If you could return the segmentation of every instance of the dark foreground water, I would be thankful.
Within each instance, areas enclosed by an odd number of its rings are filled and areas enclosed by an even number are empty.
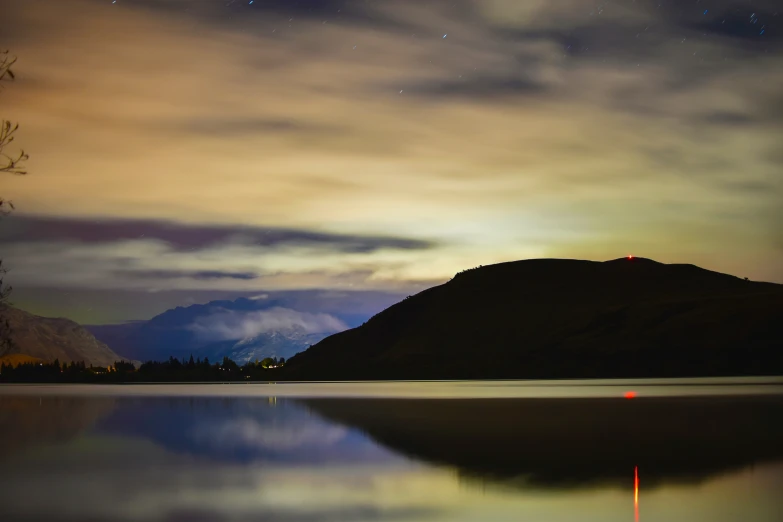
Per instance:
[[[423,521],[708,521],[783,522],[783,381],[743,379],[735,380],[521,383],[515,382],[447,383],[101,386],[0,386],[0,521],[280,521],[284,522]]]

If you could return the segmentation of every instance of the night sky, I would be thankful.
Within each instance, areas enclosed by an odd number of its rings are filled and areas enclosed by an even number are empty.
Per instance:
[[[17,305],[34,312],[94,323],[147,318],[170,307],[222,297],[283,295],[309,310],[375,311],[403,296],[444,281],[465,268],[524,258],[559,257],[605,260],[632,254],[667,262],[684,262],[753,279],[783,282],[783,4],[778,0],[447,0],[0,0],[0,45],[18,56],[17,79],[0,92],[1,117],[21,123],[17,143],[30,153],[29,176],[2,178],[2,196],[13,200],[18,210],[0,223],[1,252]]]

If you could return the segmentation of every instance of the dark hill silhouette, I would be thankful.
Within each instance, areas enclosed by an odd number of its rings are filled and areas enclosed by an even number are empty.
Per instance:
[[[414,295],[376,315],[360,327],[328,337],[305,352],[289,360],[283,376],[292,379],[437,379],[706,376],[729,375],[783,375],[783,285],[754,282],[688,265],[669,265],[642,258],[624,258],[606,262],[548,259],[528,260],[482,267],[460,273],[449,282]]]
[[[25,361],[19,356],[26,356],[48,362],[57,360],[61,363],[68,362],[83,362],[87,365],[105,367],[112,366],[116,361],[126,360],[97,339],[83,327],[68,319],[40,317],[16,308],[3,305],[0,309],[0,316],[9,322],[11,345],[0,349],[0,356],[7,356],[7,363],[17,364]]]

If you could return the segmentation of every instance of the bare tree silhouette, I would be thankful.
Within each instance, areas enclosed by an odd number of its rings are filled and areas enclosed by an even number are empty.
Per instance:
[[[0,172],[21,175],[27,174],[23,164],[28,159],[28,155],[22,150],[15,154],[10,154],[5,150],[15,140],[15,135],[19,127],[18,125],[7,120],[3,120],[0,124]],[[14,81],[15,75],[13,68],[16,62],[16,57],[10,56],[8,50],[0,52],[0,88],[3,81]],[[11,203],[0,198],[0,208],[4,209]]]
[[[7,120],[0,120],[0,173],[6,173],[16,175],[23,175],[27,173],[24,167],[24,162],[28,159],[28,155],[22,150],[14,154],[5,151],[13,141],[19,125]],[[15,75],[13,68],[16,62],[16,57],[11,56],[7,50],[0,52],[0,90],[3,86],[3,82],[15,80]],[[7,319],[0,317],[0,354],[8,349],[11,344],[10,329]],[[11,287],[6,285],[3,280],[7,270],[0,259],[0,306],[8,303],[8,298],[11,292]],[[0,196],[0,216],[7,215],[14,207],[12,202]]]

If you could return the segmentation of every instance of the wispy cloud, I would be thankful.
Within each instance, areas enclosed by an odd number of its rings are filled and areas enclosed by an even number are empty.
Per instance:
[[[182,130],[205,135],[215,135],[224,137],[241,135],[290,134],[308,136],[313,136],[345,132],[345,129],[335,125],[320,124],[315,122],[306,122],[287,119],[255,118],[203,117],[183,122],[174,122],[172,125]]]
[[[200,317],[188,327],[202,340],[206,342],[252,338],[264,333],[284,331],[295,329],[300,330],[306,334],[318,334],[339,332],[349,327],[339,319],[329,314],[323,313],[308,313],[280,307],[275,307],[269,309],[254,311],[217,310],[210,314]]]
[[[72,242],[84,244],[104,244],[128,241],[160,241],[175,251],[195,251],[233,244],[265,247],[308,246],[347,253],[364,253],[384,249],[414,250],[434,248],[436,243],[422,240],[393,237],[352,235],[326,233],[313,230],[256,227],[239,225],[202,225],[162,221],[101,218],[91,219],[28,216],[16,214],[11,217],[0,230],[0,243],[21,243]]]
[[[252,272],[228,272],[216,270],[198,270],[194,271],[180,270],[139,270],[137,271],[129,271],[119,272],[118,275],[122,277],[145,279],[158,279],[167,280],[184,278],[188,279],[203,280],[208,280],[231,279],[248,281],[249,280],[257,279],[259,275]]]

